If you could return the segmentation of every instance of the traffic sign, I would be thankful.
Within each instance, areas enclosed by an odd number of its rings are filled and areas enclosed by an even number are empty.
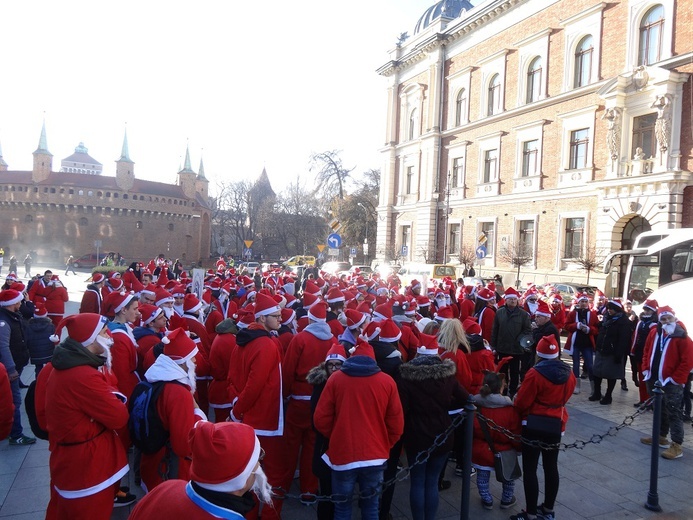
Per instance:
[[[327,241],[327,245],[331,248],[337,249],[341,247],[342,243],[342,239],[340,235],[336,233],[330,233],[328,236]]]
[[[407,256],[408,254],[408,246],[404,245],[403,245],[401,250],[402,252],[402,256]]]
[[[482,232],[478,237],[478,243],[481,245],[485,244],[487,240],[487,238],[486,233]]]
[[[350,256],[355,256],[357,253],[357,248],[355,247],[351,247],[350,250]]]
[[[252,249],[250,248],[246,248],[243,253],[245,257],[250,258],[252,257]]]
[[[253,244],[253,240],[244,240],[244,243],[247,249],[251,248],[252,244]]]
[[[486,257],[487,253],[487,249],[485,245],[481,245],[476,248],[476,256],[478,259],[482,259]]]
[[[335,256],[339,255],[339,249],[335,249],[332,248],[328,249],[328,254],[331,256]]]
[[[343,227],[339,220],[335,218],[333,218],[329,223],[330,228],[336,233],[340,231]]]
[[[316,246],[318,247],[317,248],[320,253],[322,253],[326,246],[324,244],[320,244]]]

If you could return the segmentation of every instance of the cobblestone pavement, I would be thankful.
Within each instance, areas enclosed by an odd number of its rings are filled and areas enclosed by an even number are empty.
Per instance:
[[[615,436],[606,437],[600,444],[589,444],[583,449],[570,449],[558,455],[561,482],[556,508],[556,518],[563,520],[589,519],[600,520],[653,518],[689,520],[693,518],[693,498],[690,481],[693,476],[693,452],[690,448],[693,437],[691,425],[685,424],[684,458],[668,461],[660,458],[658,488],[662,513],[654,513],[644,508],[649,488],[649,474],[650,448],[640,443],[639,438],[651,430],[653,413],[648,412],[636,418],[632,425],[624,428]],[[49,497],[48,444],[42,440],[31,446],[11,447],[5,439],[0,445],[0,519],[25,520],[43,520]],[[637,399],[637,390],[629,380],[629,391],[615,390],[612,406],[605,406],[587,401],[588,391],[572,397],[568,407],[570,418],[563,442],[588,441],[595,434],[604,434],[634,412],[633,404]],[[492,477],[491,488],[496,502],[493,510],[483,510],[472,478],[470,518],[495,520],[508,517],[524,507],[524,495],[520,481],[516,485],[517,506],[507,510],[499,510],[500,486]],[[449,462],[447,474],[453,486],[440,494],[439,520],[459,518],[462,479],[454,475],[454,465]],[[76,313],[88,272],[64,276],[64,268],[55,268],[53,273],[58,273],[67,286],[71,301],[67,313]],[[397,484],[391,513],[395,520],[410,519],[408,496],[409,484],[406,480]],[[316,515],[314,506],[305,506],[294,500],[288,500],[281,515],[287,520],[303,520]],[[116,520],[126,520],[130,508],[115,509],[112,518]],[[540,485],[543,489],[543,474],[539,470]],[[129,485],[135,489],[131,473]],[[36,272],[43,272],[45,268],[35,267]],[[359,515],[355,502],[354,517]]]

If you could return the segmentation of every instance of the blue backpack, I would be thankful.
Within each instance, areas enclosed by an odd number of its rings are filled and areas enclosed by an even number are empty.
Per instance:
[[[161,381],[153,383],[146,381],[141,381],[136,386],[129,400],[129,416],[128,427],[133,444],[145,454],[151,454],[156,453],[168,444],[170,435],[169,431],[165,430],[157,409],[157,401],[163,389],[166,384],[181,384],[176,381]]]

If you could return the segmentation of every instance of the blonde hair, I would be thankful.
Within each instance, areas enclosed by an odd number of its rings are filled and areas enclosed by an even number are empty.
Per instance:
[[[449,352],[455,353],[461,344],[465,353],[470,353],[470,347],[461,322],[457,319],[446,319],[441,325],[438,334],[438,343],[440,347]]]

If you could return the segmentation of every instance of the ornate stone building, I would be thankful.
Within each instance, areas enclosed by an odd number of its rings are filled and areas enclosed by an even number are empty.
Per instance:
[[[388,61],[377,71],[389,81],[383,174],[380,193],[377,253],[382,259],[388,251],[405,252],[403,260],[422,261],[424,257],[457,262],[461,253],[484,246],[486,257],[479,262],[483,275],[503,274],[506,283],[516,280],[506,253],[521,249],[530,256],[521,276],[523,282],[585,280],[579,261],[590,254],[628,248],[638,231],[693,226],[691,108],[693,104],[693,0],[623,0],[605,3],[592,0],[476,0],[441,0],[424,13],[410,37],[403,35]]]
[[[134,162],[129,157],[127,134],[124,138],[121,156],[116,162],[115,176],[102,175],[102,165],[90,156],[81,142],[73,155],[63,160],[60,172],[53,171],[53,156],[48,150],[44,124],[37,149],[33,154],[33,169],[29,171],[12,171],[0,155],[0,242],[7,256],[13,254],[19,259],[30,251],[36,252],[39,260],[60,262],[70,255],[77,257],[96,251],[95,242],[100,241],[100,250],[118,252],[128,260],[148,260],[161,253],[170,257],[183,259],[185,264],[209,259],[211,234],[208,184],[201,159],[199,172],[195,173],[191,168],[189,150],[187,150],[183,169],[178,173],[176,185],[135,178]]]

